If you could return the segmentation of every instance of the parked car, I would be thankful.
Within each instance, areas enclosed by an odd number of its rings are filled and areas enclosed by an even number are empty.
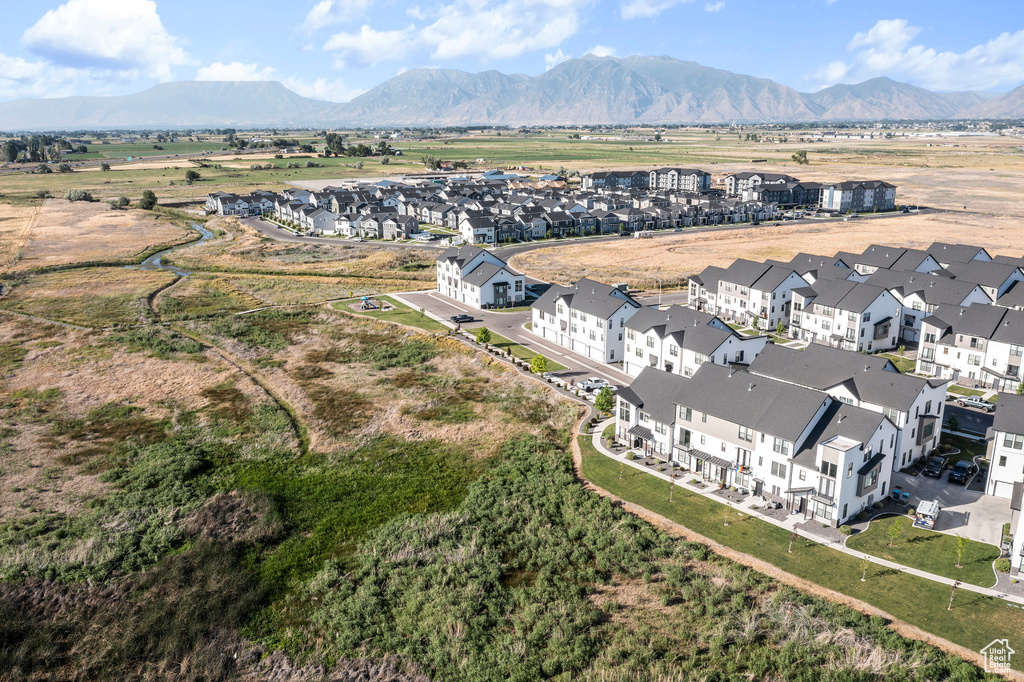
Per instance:
[[[605,379],[598,377],[590,377],[579,383],[579,387],[586,392],[597,391],[605,387],[611,387],[611,384]]]
[[[461,314],[457,315],[451,316],[450,320],[457,324],[462,324],[467,323],[475,321],[474,320],[473,316],[465,314]]]
[[[947,467],[948,461],[947,457],[939,455],[932,455],[926,464],[922,472],[923,475],[937,478],[941,478],[942,471]]]
[[[975,473],[977,469],[976,465],[969,461],[965,460],[959,460],[956,464],[950,471],[948,477],[948,481],[962,484],[966,484],[969,478]]]
[[[976,396],[959,397],[956,401],[957,405],[964,407],[969,407],[983,410],[986,412],[991,412],[995,410],[996,406],[995,404]]]

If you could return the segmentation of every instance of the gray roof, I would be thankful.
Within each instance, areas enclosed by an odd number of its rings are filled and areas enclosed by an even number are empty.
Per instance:
[[[544,311],[554,313],[557,301],[564,298],[572,309],[606,320],[625,304],[639,309],[641,305],[628,295],[608,285],[585,278],[582,278],[570,287],[551,286],[532,306]]]
[[[1017,266],[1008,263],[977,261],[973,261],[966,263],[950,263],[946,269],[958,279],[992,287],[999,287],[1019,269]]]
[[[675,397],[681,387],[692,380],[653,368],[649,367],[643,370],[631,383],[628,388],[620,389],[618,397],[642,409],[658,422],[671,425],[675,420]]]
[[[677,305],[674,305],[665,310],[654,308],[643,308],[626,321],[625,327],[644,334],[653,329],[661,340],[671,336],[679,347],[706,355],[710,355],[731,337],[744,338],[719,320],[719,326],[711,326],[717,318],[713,315]]]
[[[814,344],[801,351],[769,343],[750,364],[748,372],[823,391],[843,384],[862,401],[893,408],[906,412],[928,384],[926,379],[900,373],[890,361],[881,357]]]
[[[999,396],[999,406],[994,415],[992,428],[996,431],[1018,434],[1024,434],[1024,396],[1020,395],[1004,393]]]
[[[955,334],[966,334],[988,339],[994,335],[1008,310],[1002,307],[982,304],[973,304],[967,307],[950,305],[940,306],[929,316],[922,321],[943,329],[947,327]]]
[[[794,290],[807,298],[805,290],[810,289],[815,293],[814,303],[842,310],[857,312],[862,312],[884,293],[885,289],[870,284],[844,280],[818,280],[810,287],[804,287]]]
[[[503,270],[514,276],[520,274],[505,266],[499,266],[488,262],[484,262],[477,266],[468,274],[463,277],[463,281],[476,286],[482,286],[493,277]]]
[[[903,271],[879,270],[869,276],[867,283],[897,291],[905,296],[917,293],[928,305],[941,305],[946,304],[959,305],[979,286],[975,283],[937,275]]]
[[[937,242],[933,242],[926,250],[941,263],[966,263],[972,261],[980,253],[988,253],[983,248],[976,246]]]
[[[744,259],[738,259],[726,268],[719,278],[720,280],[741,285],[742,286],[752,287],[757,280],[772,266]]]
[[[447,261],[452,262],[460,268],[466,263],[470,261],[483,251],[481,248],[469,245],[461,247],[450,247],[440,254],[437,259],[438,262]]]

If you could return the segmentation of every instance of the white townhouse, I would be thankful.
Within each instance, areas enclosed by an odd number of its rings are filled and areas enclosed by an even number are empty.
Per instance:
[[[996,391],[1015,393],[1021,385],[1021,361],[1024,354],[1024,312],[997,306],[975,304],[967,307],[943,306],[921,321],[921,340],[915,371],[928,376],[939,377],[969,387],[990,388]]]
[[[997,497],[1012,498],[1015,485],[1019,487],[1024,484],[1024,396],[1013,394],[1000,397],[998,409],[994,415],[993,425],[989,428],[987,454],[990,464],[987,479],[986,493]]]
[[[889,290],[869,284],[845,280],[818,280],[812,285],[794,289],[789,332],[790,337],[843,349],[870,352],[896,348],[902,307]]]
[[[921,457],[929,454],[938,446],[944,415],[946,381],[919,377],[901,373],[890,360],[879,356],[840,350],[820,345],[812,345],[801,351],[770,343],[750,364],[748,372],[824,392],[841,402],[882,414],[898,429],[892,446],[894,470],[902,469]]]
[[[727,486],[733,485],[769,500],[780,502],[797,514],[837,527],[888,493],[895,426],[882,414],[844,403],[822,392],[727,367],[707,363],[690,379],[648,368],[617,394],[616,438],[648,454],[677,463],[690,475]]]
[[[588,279],[582,278],[571,286],[553,285],[536,300],[532,307],[532,333],[579,354],[606,363],[620,362],[623,358],[625,323],[641,309],[641,305],[621,289]]]
[[[992,301],[999,299],[1016,283],[1024,280],[1024,271],[1019,267],[1013,264],[998,262],[987,262],[975,260],[968,263],[951,263],[945,271],[954,276],[957,280],[979,284]]]
[[[439,293],[474,308],[507,307],[522,303],[525,297],[525,275],[510,268],[503,260],[486,250],[472,246],[464,246],[460,248],[447,248],[437,259],[437,289]]]
[[[260,215],[273,212],[275,195],[269,192],[257,191],[249,195],[237,195],[220,191],[207,194],[205,206],[207,212],[223,216],[237,215],[242,216]]]
[[[623,362],[625,372],[634,377],[647,367],[652,367],[690,378],[705,361],[716,364],[749,364],[765,346],[768,340],[767,336],[748,337],[738,333],[717,317],[675,304],[664,311],[647,307],[640,310],[625,322],[626,335]]]
[[[727,268],[708,267],[699,276],[691,277],[687,301],[691,307],[711,313],[725,320],[756,326],[761,329],[772,329],[780,322],[784,324],[789,322],[792,291],[808,284],[795,270],[782,266],[739,259]]]

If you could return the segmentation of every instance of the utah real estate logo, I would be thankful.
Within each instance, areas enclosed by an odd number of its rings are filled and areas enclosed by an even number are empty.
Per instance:
[[[995,639],[979,652],[985,656],[985,671],[989,673],[1001,674],[1005,674],[1009,673],[1011,669],[1010,664],[1011,657],[1016,652],[1009,646],[1008,639]]]

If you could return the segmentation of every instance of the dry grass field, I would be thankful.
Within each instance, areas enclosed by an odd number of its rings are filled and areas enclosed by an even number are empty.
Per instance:
[[[93,262],[106,262],[130,259],[154,247],[173,245],[194,238],[194,233],[183,229],[161,214],[138,210],[116,211],[101,202],[71,202],[61,199],[46,199],[40,207],[25,207],[0,204],[0,267],[15,272],[44,267]]]

